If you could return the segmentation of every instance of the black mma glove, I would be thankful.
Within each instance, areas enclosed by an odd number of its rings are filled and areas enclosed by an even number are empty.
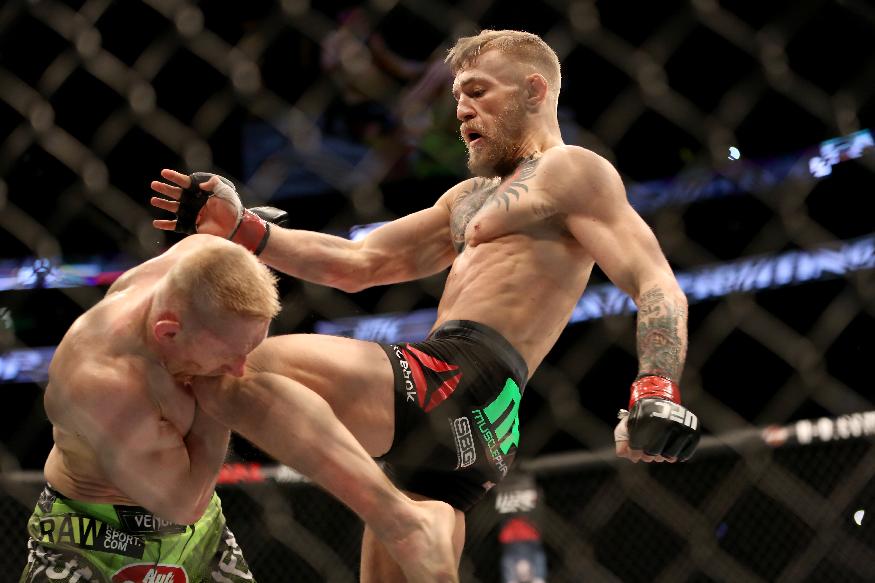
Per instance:
[[[696,415],[680,404],[680,394],[678,386],[671,380],[659,376],[651,375],[637,379],[632,385],[628,411],[621,410],[620,414],[621,422],[614,434],[618,441],[624,438],[628,438],[630,449],[641,450],[647,455],[667,457],[675,457],[680,461],[685,461],[691,457],[700,439],[698,420]]]
[[[200,187],[212,178],[213,174],[200,172],[190,174],[191,184],[188,188],[183,188],[179,201],[175,231],[189,234],[196,233],[198,224],[209,218],[213,223],[228,225],[228,232],[221,235],[258,255],[263,251],[270,237],[270,224],[284,226],[288,221],[288,214],[284,211],[271,207],[244,208],[234,185],[229,179],[216,175],[221,180],[211,193]],[[225,204],[207,206],[207,202],[212,196],[221,199]]]

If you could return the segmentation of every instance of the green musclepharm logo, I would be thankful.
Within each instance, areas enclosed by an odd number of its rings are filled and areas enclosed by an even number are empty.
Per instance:
[[[511,446],[518,446],[519,440],[519,426],[518,413],[521,394],[518,386],[512,379],[508,379],[501,393],[487,406],[483,410],[490,423],[494,424],[506,413],[504,420],[494,430],[500,448],[503,453],[507,454]]]

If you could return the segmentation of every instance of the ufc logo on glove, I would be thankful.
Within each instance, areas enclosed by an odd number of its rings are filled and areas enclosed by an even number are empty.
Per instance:
[[[651,411],[651,417],[657,417],[671,420],[686,426],[695,431],[698,425],[696,415],[684,407],[677,404],[666,401],[658,401],[653,404],[658,410]]]

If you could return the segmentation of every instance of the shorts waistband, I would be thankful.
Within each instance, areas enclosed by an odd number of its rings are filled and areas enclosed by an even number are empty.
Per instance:
[[[128,533],[140,535],[171,535],[186,532],[187,526],[174,523],[164,520],[143,507],[82,501],[70,498],[57,490],[48,483],[40,500],[48,509],[44,508],[44,512],[51,513],[58,510],[51,507],[55,501],[75,512],[79,512],[101,520],[113,527],[120,529]]]
[[[475,321],[465,320],[448,320],[435,329],[430,333],[429,338],[459,337],[468,338],[488,346],[490,350],[506,363],[516,377],[518,382],[525,384],[528,378],[528,368],[526,362],[516,349],[497,331],[490,327]]]

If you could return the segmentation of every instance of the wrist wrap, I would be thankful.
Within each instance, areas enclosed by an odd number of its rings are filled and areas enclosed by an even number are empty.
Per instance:
[[[681,397],[678,385],[671,380],[660,376],[652,375],[648,375],[640,378],[632,383],[629,404],[629,411],[639,399],[648,398],[653,398],[664,399],[680,405]]]
[[[240,245],[257,255],[261,253],[266,245],[270,235],[270,228],[268,223],[255,214],[248,210],[244,210],[243,215],[235,230],[229,237],[231,241]]]

